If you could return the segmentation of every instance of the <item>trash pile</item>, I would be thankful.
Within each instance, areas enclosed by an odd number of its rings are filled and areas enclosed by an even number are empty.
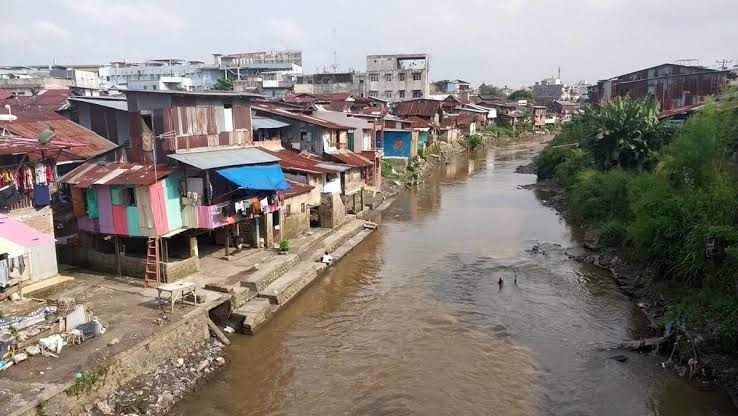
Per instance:
[[[81,344],[87,340],[105,334],[106,326],[98,319],[93,316],[83,303],[78,303],[72,298],[60,298],[55,305],[46,305],[24,315],[4,317],[0,318],[0,372],[37,355],[58,358],[64,346]]]

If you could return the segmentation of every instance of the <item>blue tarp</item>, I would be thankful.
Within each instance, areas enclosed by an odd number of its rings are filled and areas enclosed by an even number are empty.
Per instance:
[[[231,182],[243,189],[274,191],[291,189],[284,176],[279,164],[275,163],[273,164],[240,166],[217,169],[217,172]]]

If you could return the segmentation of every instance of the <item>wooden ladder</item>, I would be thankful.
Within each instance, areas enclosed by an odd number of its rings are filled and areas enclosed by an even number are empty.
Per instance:
[[[160,241],[158,237],[149,237],[147,244],[147,252],[146,265],[144,277],[144,287],[157,287],[161,284],[160,273],[160,256],[159,243]]]

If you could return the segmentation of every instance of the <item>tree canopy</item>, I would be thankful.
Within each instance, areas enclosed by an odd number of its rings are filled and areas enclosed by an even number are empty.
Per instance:
[[[233,81],[229,79],[218,79],[214,87],[215,90],[233,90],[234,86],[233,85]]]
[[[533,94],[531,90],[525,89],[520,89],[511,93],[508,97],[510,100],[514,101],[523,99],[526,100],[533,100]]]
[[[484,83],[482,83],[479,87],[479,93],[480,95],[484,95],[498,97],[504,97],[504,94],[501,88],[498,87],[493,85],[488,85]]]

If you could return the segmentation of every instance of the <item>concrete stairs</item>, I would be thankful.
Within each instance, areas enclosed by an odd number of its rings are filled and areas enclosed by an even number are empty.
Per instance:
[[[260,292],[284,274],[298,263],[300,259],[297,254],[290,254],[279,256],[267,264],[263,266],[264,268],[258,270],[241,280],[241,286],[245,287],[254,292]]]
[[[306,262],[299,263],[285,274],[277,279],[264,289],[258,293],[258,297],[268,299],[271,304],[276,305],[282,305],[288,302],[315,279],[320,271],[327,266],[318,262]]]
[[[265,298],[257,298],[248,302],[236,310],[232,311],[230,321],[233,328],[237,331],[244,334],[252,335],[266,322],[271,318],[273,311],[273,307],[269,300]]]
[[[336,261],[342,257],[373,231],[364,228],[365,221],[351,218],[339,228],[329,231],[286,255],[275,256],[260,269],[242,278],[240,282],[241,287],[237,288],[248,292],[250,296],[256,296],[233,310],[229,321],[232,327],[239,332],[252,335],[267,321],[278,308],[289,302],[314,281],[327,266],[318,262],[324,252],[329,250]]]

